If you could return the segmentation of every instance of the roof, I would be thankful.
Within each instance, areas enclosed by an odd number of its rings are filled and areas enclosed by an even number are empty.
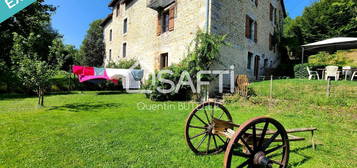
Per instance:
[[[108,22],[112,20],[112,18],[113,14],[109,14],[102,22],[100,25],[100,26],[104,27]]]
[[[284,0],[282,0],[280,1],[282,6],[284,17],[287,17],[287,14],[285,6]]]
[[[321,41],[308,44],[304,45],[303,46],[303,47],[314,46],[322,45],[333,44],[337,43],[350,42],[357,41],[357,38],[351,37],[335,37],[337,38],[333,38]]]
[[[114,7],[117,2],[121,0],[112,0],[108,5],[108,7]]]
[[[329,48],[340,49],[356,49],[357,47],[357,38],[355,37],[335,37],[337,38],[332,38],[316,42],[308,44],[302,45],[302,47],[306,50],[310,50],[317,49],[324,50]]]

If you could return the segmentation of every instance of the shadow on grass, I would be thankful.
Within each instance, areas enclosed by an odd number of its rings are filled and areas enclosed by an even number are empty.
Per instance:
[[[302,157],[302,160],[300,161],[295,162],[291,163],[289,163],[289,167],[296,167],[301,165],[305,163],[311,159],[312,157],[299,153],[301,151],[308,149],[312,149],[312,145],[308,145],[308,146],[297,148],[290,151],[290,153],[293,153]],[[315,145],[315,149],[316,151],[317,147],[323,145],[321,144],[317,144]]]
[[[121,91],[108,91],[106,92],[99,92],[95,94],[100,95],[110,95],[123,94],[127,94],[127,92]]]
[[[58,110],[62,111],[77,112],[98,112],[104,109],[113,108],[117,108],[121,106],[121,104],[117,103],[108,103],[98,104],[80,103],[76,103],[72,104],[68,104],[61,106],[57,106],[51,107],[47,110],[51,111]]]
[[[10,100],[17,99],[32,98],[36,96],[34,96],[22,94],[0,94],[0,100]]]

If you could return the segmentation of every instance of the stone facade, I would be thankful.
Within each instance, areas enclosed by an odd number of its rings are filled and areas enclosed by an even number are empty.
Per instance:
[[[238,73],[248,74],[251,79],[257,78],[254,75],[254,68],[259,71],[258,75],[263,75],[265,68],[278,66],[279,62],[279,52],[270,49],[269,44],[271,40],[269,35],[281,30],[282,19],[285,14],[284,8],[282,0],[178,0],[162,11],[175,6],[174,19],[174,30],[157,35],[158,11],[147,7],[150,0],[113,0],[110,6],[113,7],[113,13],[103,22],[106,51],[105,64],[111,61],[116,61],[123,59],[133,58],[138,60],[145,71],[146,78],[151,73],[160,68],[161,60],[161,54],[168,53],[168,65],[177,63],[185,57],[189,46],[194,38],[198,30],[206,31],[217,34],[227,34],[227,39],[232,46],[222,49],[221,54],[221,59],[224,65],[218,64],[214,69],[229,69],[230,65],[235,65],[235,72]],[[246,17],[247,15],[257,23],[257,42],[246,37]],[[275,25],[270,19],[271,4],[276,10],[278,20]],[[251,52],[251,68],[248,70],[248,53]],[[126,57],[123,58],[123,44],[126,43]],[[127,19],[127,33],[123,32],[125,19]],[[257,62],[254,58],[260,58]]]

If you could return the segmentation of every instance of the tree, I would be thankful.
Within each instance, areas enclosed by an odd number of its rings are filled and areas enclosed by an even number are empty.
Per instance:
[[[91,66],[101,66],[103,63],[103,61],[105,53],[105,48],[103,40],[104,40],[103,29],[99,24],[103,21],[101,20],[97,20],[93,22],[92,22],[85,38],[82,43],[80,50],[81,63],[82,65]]]
[[[357,37],[357,2],[354,0],[321,0],[317,1],[310,6],[305,8],[303,15],[295,19],[287,18],[284,25],[284,43],[287,48],[288,52],[295,57],[300,57],[301,49],[301,45],[335,37]]]
[[[38,105],[43,106],[44,104],[44,97],[46,89],[50,85],[50,80],[56,73],[62,65],[63,56],[61,53],[62,48],[59,47],[59,42],[62,40],[56,39],[54,40],[52,46],[48,48],[50,48],[50,54],[49,58],[56,63],[54,63],[48,60],[43,60],[39,57],[39,53],[36,49],[37,42],[40,38],[40,36],[30,32],[29,38],[25,38],[17,33],[14,33],[14,42],[13,47],[11,51],[11,58],[13,63],[13,67],[14,71],[24,86],[36,92],[38,96]]]
[[[0,80],[4,82],[7,87],[7,91],[10,92],[12,88],[11,86],[17,86],[18,79],[16,77],[16,73],[12,70],[13,62],[10,53],[13,48],[14,44],[14,32],[24,37],[29,37],[31,32],[36,34],[40,36],[36,43],[34,49],[38,55],[39,59],[43,60],[47,60],[49,50],[48,46],[50,46],[54,38],[60,37],[56,31],[51,28],[50,22],[52,13],[57,9],[50,5],[45,4],[43,0],[37,0],[37,1],[12,17],[6,20],[0,24],[0,62],[4,62],[0,71]]]
[[[357,36],[357,2],[354,0],[322,0],[316,2],[309,7],[305,8],[303,15],[297,19],[302,32],[304,43],[309,43],[322,40],[333,37],[342,36],[350,36],[354,37]]]

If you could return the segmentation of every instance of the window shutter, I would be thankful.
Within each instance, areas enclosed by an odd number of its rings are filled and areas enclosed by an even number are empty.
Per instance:
[[[260,0],[255,0],[255,5],[258,6],[258,1]]]
[[[175,11],[175,6],[174,6],[170,8],[169,11],[169,31],[173,31],[174,29],[174,25]]]
[[[273,7],[271,3],[270,6],[270,21],[273,21]]]
[[[254,40],[257,44],[258,40],[258,38],[256,37],[258,37],[257,33],[258,31],[257,30],[258,26],[256,21],[254,24]]]
[[[157,22],[157,36],[160,36],[162,31],[161,22],[161,12],[158,13]]]
[[[246,16],[246,28],[245,35],[246,33],[246,38],[250,38],[250,18],[247,14]]]

